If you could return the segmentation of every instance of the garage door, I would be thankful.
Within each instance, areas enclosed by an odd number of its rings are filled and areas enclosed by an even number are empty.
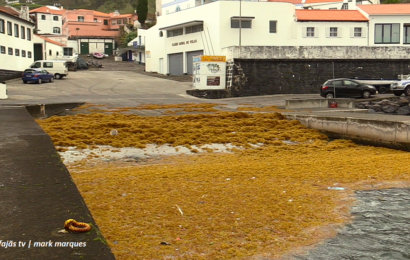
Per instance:
[[[169,54],[169,74],[172,75],[183,75],[183,53],[179,53],[175,54]]]
[[[197,51],[187,52],[187,73],[191,75],[192,75],[193,69],[193,57],[196,56],[203,55],[203,50],[199,50],[201,51]]]

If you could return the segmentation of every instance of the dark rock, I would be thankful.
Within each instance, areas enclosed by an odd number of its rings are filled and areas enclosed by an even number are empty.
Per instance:
[[[381,112],[382,110],[381,106],[379,105],[369,105],[365,108],[373,110],[376,112]]]
[[[409,115],[410,113],[410,106],[403,106],[401,107],[395,112],[399,115]]]
[[[383,112],[388,113],[393,113],[397,111],[399,107],[399,105],[384,105],[386,106],[382,106],[381,109]]]
[[[369,114],[373,114],[377,112],[373,109],[369,109],[367,111]]]
[[[401,98],[398,100],[398,104],[401,106],[408,106],[410,102],[407,98]]]
[[[365,104],[361,103],[357,103],[359,104],[356,104],[356,108],[363,109],[365,108]]]

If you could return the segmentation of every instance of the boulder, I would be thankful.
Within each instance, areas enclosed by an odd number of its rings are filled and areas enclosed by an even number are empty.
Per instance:
[[[407,98],[400,98],[398,101],[399,106],[402,106],[400,107],[404,106],[408,106],[410,102]]]
[[[400,106],[398,105],[385,105],[381,107],[381,110],[386,113],[393,113],[397,111]]]
[[[410,115],[410,106],[403,106],[399,108],[396,112],[398,115]]]
[[[360,103],[356,104],[356,108],[363,109],[365,108],[365,105],[363,101],[362,103]]]

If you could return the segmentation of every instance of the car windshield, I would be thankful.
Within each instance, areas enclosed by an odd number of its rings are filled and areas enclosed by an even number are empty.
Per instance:
[[[31,69],[27,69],[23,72],[26,73],[35,73],[36,71]]]
[[[326,81],[323,85],[325,86],[330,85],[332,85],[332,82],[330,81]]]

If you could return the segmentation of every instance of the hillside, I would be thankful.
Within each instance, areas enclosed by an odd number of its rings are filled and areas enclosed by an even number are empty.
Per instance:
[[[54,5],[54,3],[58,3],[62,5],[66,9],[91,9],[96,10],[107,13],[110,13],[117,10],[122,14],[127,13],[133,13],[136,8],[137,0],[118,0],[114,1],[110,0],[32,0],[37,5],[32,7],[35,8],[39,5]],[[155,18],[155,0],[148,0],[148,18]],[[0,5],[6,5],[5,0],[0,0]],[[20,3],[25,3],[27,0],[20,0]]]

